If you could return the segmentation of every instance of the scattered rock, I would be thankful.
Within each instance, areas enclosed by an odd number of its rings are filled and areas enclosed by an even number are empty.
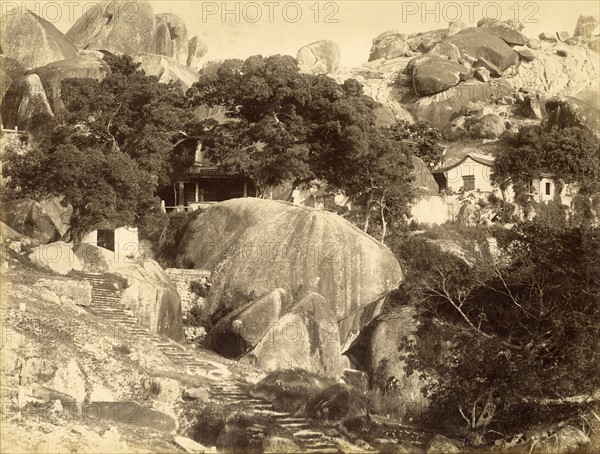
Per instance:
[[[600,53],[600,37],[598,37],[591,39],[588,43],[588,47],[597,54]]]
[[[490,72],[487,68],[483,67],[480,67],[475,70],[474,76],[479,80],[483,82],[488,82],[490,79]]]
[[[600,138],[600,108],[599,95],[597,86],[592,85],[577,95],[573,96],[559,96],[549,99],[546,103],[546,109],[548,113],[547,128],[583,127]]]
[[[567,31],[560,31],[556,33],[557,37],[559,40],[564,42],[566,40],[571,37],[570,33]]]
[[[187,388],[183,393],[183,397],[190,400],[198,400],[205,401],[209,400],[210,396],[208,389],[204,388]]]
[[[85,387],[85,378],[75,359],[71,359],[67,365],[58,368],[52,381],[52,388],[57,391],[72,397],[78,402],[83,402],[86,394]]]
[[[509,20],[507,21],[503,21],[487,18],[483,18],[477,23],[477,27],[500,38],[508,44],[513,46],[516,45],[521,46],[527,44],[527,38],[519,31],[523,29],[523,24]]]
[[[339,46],[334,42],[330,40],[320,40],[312,43],[303,47],[298,51],[297,58],[298,66],[301,72],[314,75],[325,74],[333,74],[337,72],[340,66],[341,52]]]
[[[556,35],[552,33],[547,32],[543,32],[537,37],[542,41],[544,41],[552,43],[556,43],[557,41]]]
[[[380,59],[391,59],[404,56],[411,56],[411,50],[408,44],[404,42],[406,37],[405,35],[396,30],[391,30],[383,33],[376,37],[373,41],[368,61],[372,61]]]
[[[262,448],[262,452],[266,454],[269,453],[275,454],[278,453],[299,453],[303,451],[293,440],[286,438],[275,436],[267,436],[263,441]]]
[[[448,37],[448,28],[444,29],[441,29],[418,33],[409,35],[405,41],[408,44],[412,51],[423,53],[427,53],[431,49],[438,43]]]
[[[577,22],[573,35],[575,37],[580,36],[588,38],[591,38],[594,30],[598,27],[599,23],[598,18],[592,15],[586,16],[580,15]]]
[[[88,281],[75,279],[66,279],[41,279],[36,282],[35,287],[41,287],[57,295],[61,304],[75,304],[81,306],[90,306],[92,299],[92,286]]]
[[[72,245],[61,241],[56,242],[34,248],[29,256],[29,260],[33,263],[37,265],[59,274],[65,275],[72,271],[82,271],[83,268],[79,260],[72,250]]]
[[[534,118],[541,119],[545,116],[545,109],[543,109],[543,105],[540,101],[539,96],[527,96],[525,99],[525,106],[524,113],[534,117]]]
[[[442,435],[438,434],[433,437],[433,438],[429,443],[427,451],[426,450],[427,454],[442,454],[459,453],[461,452],[460,445],[457,441],[452,440]]]
[[[529,39],[526,45],[531,49],[538,50],[541,48],[541,44],[540,40],[536,39]]]
[[[567,57],[569,56],[569,52],[565,49],[557,49],[556,52],[556,54],[562,57]]]
[[[459,21],[455,21],[453,22],[449,22],[448,35],[449,36],[453,36],[467,27],[463,22]]]
[[[154,43],[155,28],[156,20],[150,1],[136,1],[134,9],[132,3],[129,8],[115,0],[102,0],[94,4],[94,8],[88,9],[86,14],[80,17],[67,32],[66,36],[77,48],[92,50],[105,50],[117,54],[135,55],[149,52]]]

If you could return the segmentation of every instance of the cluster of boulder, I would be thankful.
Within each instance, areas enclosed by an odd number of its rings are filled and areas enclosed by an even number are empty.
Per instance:
[[[150,1],[140,1],[130,5],[116,1],[105,0],[98,2],[76,21],[66,34],[61,33],[54,25],[26,9],[22,14],[8,15],[3,20],[3,26],[0,30],[0,62],[2,86],[0,115],[5,128],[27,129],[30,120],[37,114],[45,114],[60,117],[64,112],[60,94],[61,81],[67,78],[87,77],[102,80],[111,70],[103,60],[104,52],[132,55],[147,74],[156,76],[163,82],[175,81],[185,88],[189,88],[198,78],[198,63],[207,51],[206,45],[196,36],[189,38],[187,28],[183,19],[173,14],[155,14]],[[135,5],[135,20],[126,20],[132,13],[126,9]]]

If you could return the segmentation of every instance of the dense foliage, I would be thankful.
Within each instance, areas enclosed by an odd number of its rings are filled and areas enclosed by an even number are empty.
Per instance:
[[[539,409],[568,404],[579,409],[600,386],[600,357],[598,341],[600,337],[600,228],[564,228],[536,222],[523,224],[507,232],[496,231],[499,250],[493,254],[485,242],[461,240],[463,255],[443,253],[439,246],[416,238],[406,239],[397,245],[397,252],[405,261],[409,272],[406,294],[421,311],[422,322],[418,334],[420,341],[412,343],[413,351],[409,356],[411,366],[436,378],[427,388],[432,404],[429,417],[455,431],[461,424],[472,443],[479,443],[539,422]]]

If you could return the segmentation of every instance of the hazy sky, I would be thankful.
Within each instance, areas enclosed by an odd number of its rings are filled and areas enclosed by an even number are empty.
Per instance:
[[[600,15],[600,1],[457,1],[453,2],[391,1],[303,1],[271,0],[250,2],[218,1],[172,1],[151,1],[155,13],[170,12],[180,15],[186,22],[190,37],[197,35],[207,44],[209,51],[204,59],[242,58],[259,53],[265,55],[281,53],[295,56],[301,46],[320,39],[332,39],[340,45],[342,52],[342,66],[355,66],[367,61],[372,39],[384,30],[395,29],[408,33],[447,27],[449,20],[460,20],[472,26],[483,16],[505,19],[518,19],[525,24],[524,34],[533,37],[544,31],[568,30],[572,34],[579,14]],[[72,24],[92,2],[85,1],[29,2],[13,2],[2,0],[2,12],[22,3],[56,25],[61,31],[66,32]],[[134,9],[123,0],[123,11],[129,15]]]

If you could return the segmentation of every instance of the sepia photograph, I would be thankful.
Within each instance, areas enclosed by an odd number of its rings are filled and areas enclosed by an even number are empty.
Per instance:
[[[590,454],[600,452],[600,1],[221,0],[98,0],[18,1],[0,0],[0,454],[156,453],[515,454]]]

